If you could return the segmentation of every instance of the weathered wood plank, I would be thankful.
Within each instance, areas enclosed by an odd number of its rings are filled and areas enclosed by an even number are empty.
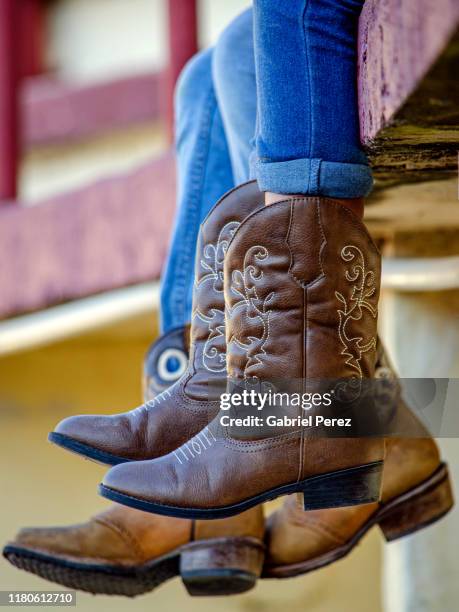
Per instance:
[[[11,206],[2,211],[0,227],[0,243],[3,255],[0,261],[0,318],[38,309],[54,304],[137,283],[158,278],[166,254],[175,203],[175,184],[174,161],[170,154],[126,175],[101,181],[72,193],[56,197],[30,208]]]
[[[459,61],[459,3],[454,0],[417,0],[411,3],[400,0],[367,0],[360,19],[359,38],[359,99],[362,142],[367,146],[379,185],[385,186],[391,183],[435,179],[453,174],[457,169],[457,151],[459,147],[459,84],[457,80]]]

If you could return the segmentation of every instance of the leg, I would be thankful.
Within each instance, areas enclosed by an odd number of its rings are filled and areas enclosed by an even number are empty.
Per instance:
[[[211,50],[194,57],[181,76],[177,92],[177,144],[179,179],[178,215],[162,290],[163,326],[169,341],[174,340],[173,348],[183,351],[184,335],[170,328],[191,322],[190,340],[191,354],[186,371],[171,392],[121,416],[108,417],[111,428],[102,427],[98,416],[65,419],[50,436],[55,443],[110,464],[114,464],[131,457],[150,458],[174,449],[189,438],[192,431],[198,432],[212,416],[216,401],[210,402],[215,378],[224,384],[226,376],[225,363],[223,273],[224,253],[235,229],[250,212],[263,205],[263,198],[254,181],[242,186],[222,199],[202,225],[201,239],[198,243],[196,273],[193,267],[199,225],[213,203],[232,186],[233,176],[226,135],[244,124],[247,143],[243,137],[230,139],[235,144],[231,159],[238,160],[241,175],[238,180],[246,180],[248,172],[247,148],[254,131],[255,111],[251,121],[244,121],[242,106],[237,107],[237,95],[232,109],[227,109],[224,127],[215,95],[211,67],[215,51]],[[219,60],[228,66],[228,40],[226,36],[225,49],[219,45]],[[150,354],[153,364],[163,353],[156,344],[154,355]],[[127,427],[126,436],[114,436],[113,431]],[[138,444],[139,436],[150,441],[145,447]],[[183,407],[187,401],[191,406],[193,417]],[[193,316],[191,312],[191,291],[193,291]],[[255,94],[255,81],[252,75],[252,90]],[[97,431],[92,427],[97,423]]]
[[[378,501],[382,470],[383,445],[381,440],[311,437],[297,404],[285,406],[291,418],[275,434],[270,428],[257,431],[254,438],[216,419],[220,406],[220,391],[230,377],[238,384],[253,379],[262,384],[288,377],[288,390],[295,388],[324,391],[324,385],[313,382],[373,377],[375,359],[376,309],[379,281],[379,255],[358,219],[338,201],[304,197],[267,207],[262,205],[263,197],[252,182],[226,194],[201,226],[194,291],[190,360],[184,376],[156,401],[113,417],[85,416],[63,420],[52,434],[56,444],[113,465],[98,490],[104,497],[150,512],[188,518],[225,518],[265,500],[292,492],[303,492],[306,510],[362,504]],[[114,428],[124,428],[128,435],[110,436]],[[274,64],[277,55],[272,47],[271,58]],[[139,436],[147,442],[139,447]],[[107,418],[111,427],[102,426]]]
[[[176,139],[178,186],[176,220],[168,257],[162,279],[161,296],[162,332],[165,333],[174,328],[184,325],[190,321],[196,244],[200,224],[216,200],[233,186],[233,177],[226,138],[214,91],[211,69],[213,50],[211,49],[199,54],[188,63],[181,76],[176,91]]]
[[[367,195],[372,185],[371,172],[360,146],[356,86],[356,46],[358,19],[364,0],[292,0],[288,2],[273,0],[254,0],[254,39],[257,76],[259,133],[256,142],[256,155],[253,161],[254,172],[263,191],[287,194],[298,193],[344,198],[356,198]]]
[[[247,10],[235,19],[222,33],[215,48],[202,52],[190,61],[181,75],[176,92],[176,115],[178,175],[178,201],[175,227],[162,282],[161,299],[162,327],[163,334],[175,327],[184,325],[190,320],[194,271],[194,258],[199,225],[220,196],[235,185],[249,180],[249,157],[252,150],[256,119],[256,87],[252,28],[252,10]]]
[[[212,69],[216,95],[227,137],[235,184],[240,184],[249,180],[249,159],[253,149],[256,120],[256,85],[253,40],[253,13],[250,9],[245,11],[233,20],[223,32],[216,45],[213,60]]]

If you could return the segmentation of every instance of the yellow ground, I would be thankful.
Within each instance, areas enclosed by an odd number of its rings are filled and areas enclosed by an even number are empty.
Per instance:
[[[105,468],[64,452],[46,442],[48,432],[61,417],[82,412],[115,412],[137,405],[140,399],[140,380],[141,360],[154,332],[153,317],[143,317],[122,325],[70,341],[0,359],[0,427],[1,469],[0,542],[5,543],[20,526],[57,525],[82,521],[105,506],[106,502],[96,495],[96,486]],[[189,612],[213,610],[217,604],[220,612],[296,611],[319,612],[375,612],[380,611],[380,536],[374,530],[350,557],[314,574],[285,581],[264,581],[254,590],[246,595],[216,599],[189,598],[178,579],[166,584],[155,592],[131,601],[120,598],[96,597],[80,593],[77,598],[77,609],[86,612],[95,612],[101,610],[143,612],[176,610],[182,608]],[[0,590],[21,589],[50,590],[53,584],[16,570],[1,558],[0,563]]]

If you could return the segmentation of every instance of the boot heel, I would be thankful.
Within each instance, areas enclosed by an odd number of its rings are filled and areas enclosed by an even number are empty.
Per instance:
[[[263,544],[254,538],[246,537],[227,537],[193,542],[182,550],[180,561],[180,574],[183,582],[190,596],[212,596],[238,594],[249,590],[254,587],[263,567],[264,557],[264,549]]]
[[[303,494],[305,511],[357,505],[375,502],[379,501],[382,480],[383,462],[379,461],[365,465],[347,469],[308,479],[304,484]]]
[[[390,510],[387,517],[380,520],[379,525],[387,541],[392,541],[415,532],[435,522],[444,516],[453,506],[454,502],[450,480],[446,467],[444,467],[445,473],[440,481],[435,482],[438,478],[433,477],[420,486],[403,501]]]

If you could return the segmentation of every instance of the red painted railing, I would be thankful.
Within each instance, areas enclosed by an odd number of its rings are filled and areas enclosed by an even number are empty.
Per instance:
[[[182,69],[188,60],[197,52],[198,46],[197,0],[168,0],[169,34],[169,62],[166,74],[165,101],[165,113],[169,130],[171,135],[173,130],[173,99],[175,84]]]
[[[42,69],[42,0],[0,0],[0,204],[14,201],[17,195],[17,185],[20,130],[19,129],[19,83],[20,77],[38,74]]]
[[[17,193],[18,132],[18,88],[19,66],[18,39],[18,5],[17,0],[0,0],[0,204],[11,201],[16,197]]]
[[[17,195],[18,162],[20,133],[18,103],[18,87],[20,77],[38,75],[43,69],[44,17],[43,0],[0,0],[0,204],[13,201]],[[172,139],[173,113],[173,94],[176,81],[184,65],[197,50],[197,0],[168,0],[169,24],[169,63],[165,73],[164,94],[164,114]]]
[[[17,0],[19,11],[18,17],[20,32],[20,77],[26,77],[35,76],[43,72],[44,65],[45,7],[43,0]]]

